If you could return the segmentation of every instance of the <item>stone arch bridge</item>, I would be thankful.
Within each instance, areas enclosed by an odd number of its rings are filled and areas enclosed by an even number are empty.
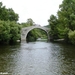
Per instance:
[[[38,28],[45,31],[47,33],[48,39],[49,41],[49,33],[48,35],[49,31],[49,28],[40,26],[35,25],[37,26],[31,26],[23,28],[22,27],[21,34],[21,41],[26,41],[26,38],[29,32],[34,29],[37,28]]]

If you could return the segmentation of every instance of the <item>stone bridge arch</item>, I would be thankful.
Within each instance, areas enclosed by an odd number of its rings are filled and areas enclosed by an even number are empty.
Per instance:
[[[38,28],[45,31],[47,33],[48,39],[49,41],[49,36],[48,31],[49,33],[49,28],[40,26],[30,26],[28,27],[22,28],[21,33],[21,41],[26,41],[26,38],[29,32],[34,29],[37,28]]]

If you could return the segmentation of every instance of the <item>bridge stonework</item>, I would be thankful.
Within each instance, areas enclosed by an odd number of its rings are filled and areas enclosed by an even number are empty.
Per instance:
[[[29,32],[34,29],[37,28],[44,30],[47,34],[48,38],[49,41],[49,33],[48,35],[49,31],[49,28],[40,26],[30,26],[28,27],[22,28],[21,33],[21,41],[26,41],[26,38]]]

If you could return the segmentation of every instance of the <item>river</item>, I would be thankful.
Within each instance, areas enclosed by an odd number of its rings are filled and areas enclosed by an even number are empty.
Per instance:
[[[0,46],[0,75],[75,75],[75,47],[70,45],[56,43],[46,42],[36,42],[24,43],[24,42],[18,45],[13,45],[7,46],[9,45],[4,46]]]

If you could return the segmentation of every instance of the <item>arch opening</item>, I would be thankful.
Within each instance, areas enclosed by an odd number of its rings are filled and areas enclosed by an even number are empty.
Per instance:
[[[39,28],[34,28],[29,31],[28,32],[26,36],[26,42],[39,41],[48,41],[48,34],[46,30]]]

